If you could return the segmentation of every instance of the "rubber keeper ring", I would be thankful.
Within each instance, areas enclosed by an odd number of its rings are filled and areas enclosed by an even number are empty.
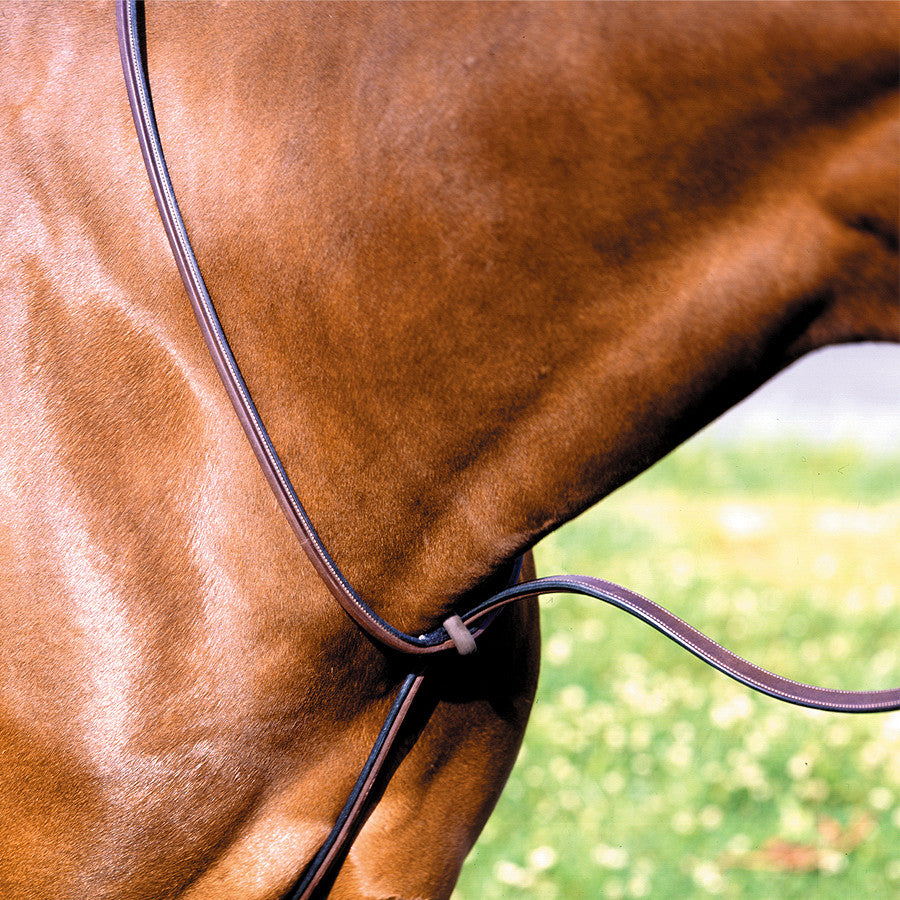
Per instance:
[[[459,615],[455,615],[445,620],[443,625],[455,647],[461,656],[471,655],[477,650],[475,639],[462,621]]]

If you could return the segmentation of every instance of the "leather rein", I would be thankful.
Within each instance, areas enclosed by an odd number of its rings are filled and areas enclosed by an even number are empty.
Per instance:
[[[428,670],[415,658],[455,651],[463,655],[475,652],[477,640],[504,606],[519,600],[546,594],[581,594],[609,603],[642,620],[713,667],[753,689],[783,701],[817,709],[846,712],[876,712],[900,709],[900,688],[872,691],[845,691],[807,685],[773,674],[739,657],[649,599],[610,582],[586,576],[555,576],[519,583],[521,560],[514,561],[507,587],[464,614],[452,616],[433,630],[419,637],[403,633],[382,618],[353,589],[325,548],[297,495],[263,423],[233,355],[200,272],[177,203],[162,150],[144,68],[136,0],[116,0],[118,39],[128,96],[140,146],[162,222],[202,334],[219,375],[264,474],[304,551],[334,598],[359,627],[386,649],[412,657],[410,668],[370,754],[331,833],[285,899],[308,900],[319,887],[327,891],[327,880],[363,823],[369,798]]]

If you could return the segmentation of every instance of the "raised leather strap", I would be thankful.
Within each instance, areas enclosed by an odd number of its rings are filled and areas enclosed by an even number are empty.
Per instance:
[[[320,885],[335,861],[339,859],[357,831],[365,812],[366,802],[389,757],[395,742],[423,681],[424,673],[413,672],[404,680],[379,734],[350,794],[329,835],[298,881],[286,896],[284,900],[308,900]]]
[[[358,596],[329,555],[297,496],[258,412],[229,345],[201,274],[174,193],[157,130],[149,89],[144,72],[135,0],[117,0],[117,26],[120,52],[128,95],[139,143],[155,199],[170,246],[202,334],[219,375],[261,468],[301,545],[322,579],[336,599],[357,624],[383,645],[402,651],[416,644],[416,639],[401,633],[380,617]]]
[[[849,712],[882,712],[900,709],[900,687],[881,690],[852,691],[818,687],[789,679],[763,669],[735,654],[653,601],[635,592],[608,581],[580,575],[547,577],[509,587],[461,618],[467,625],[483,616],[492,614],[508,603],[545,594],[578,594],[595,598],[625,611],[651,626],[713,667],[752,689],[792,704],[830,711]]]
[[[376,614],[354,591],[327,552],[297,496],[255,406],[232,353],[199,270],[172,188],[156,126],[142,62],[137,23],[136,0],[117,0],[117,17],[120,49],[127,89],[141,149],[163,224],[202,333],[224,385],[262,469],[300,542],[329,589],[356,623],[387,648],[414,655],[429,655],[464,646],[471,653],[471,645],[462,637],[454,617],[455,638],[442,626],[422,636],[404,634]],[[882,691],[840,691],[799,684],[754,666],[724,648],[650,600],[617,585],[584,576],[567,576],[544,579],[508,588],[460,618],[475,640],[491,622],[490,613],[517,599],[549,593],[581,593],[613,604],[645,621],[711,665],[752,688],[788,702],[825,709],[849,711],[878,711],[899,708],[900,688]]]
[[[163,225],[202,334],[227,393],[268,482],[308,557],[340,605],[363,630],[389,649],[420,657],[454,649],[465,654],[475,651],[476,640],[504,605],[541,594],[580,594],[610,603],[647,623],[712,666],[753,689],[791,703],[819,709],[848,712],[873,712],[900,709],[900,688],[872,691],[846,691],[812,686],[775,675],[737,656],[649,599],[616,584],[585,576],[558,576],[517,584],[519,560],[515,562],[509,586],[466,614],[454,616],[430,633],[418,636],[403,634],[375,613],[352,588],[329,555],[298,498],[261,419],[231,351],[194,256],[170,180],[156,126],[143,66],[135,0],[116,0],[118,38],[126,86],[141,150]],[[414,671],[407,677],[333,831],[290,895],[291,900],[308,900],[334,860],[340,857],[364,815],[366,800],[391,751],[401,727],[422,682],[423,674]]]

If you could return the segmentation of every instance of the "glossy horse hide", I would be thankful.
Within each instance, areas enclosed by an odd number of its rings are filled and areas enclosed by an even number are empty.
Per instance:
[[[247,380],[300,495],[333,556],[377,611],[406,632],[427,628],[477,599],[511,558],[633,476],[804,352],[831,342],[898,338],[897,169],[898,7],[894,4],[231,4],[151,4],[145,13],[148,68],[163,144],[197,255]],[[278,510],[205,353],[154,208],[124,92],[111,4],[0,5],[0,280],[2,683],[0,690],[0,883],[5,898],[274,900],[284,895],[332,825],[393,697],[402,666],[360,634],[323,588]],[[539,665],[535,606],[504,613],[471,660],[440,663],[418,713],[419,740],[407,750],[344,864],[330,895],[337,898],[446,898],[509,773],[527,721]]]

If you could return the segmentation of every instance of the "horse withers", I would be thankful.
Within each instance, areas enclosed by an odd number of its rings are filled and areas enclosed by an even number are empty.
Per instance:
[[[475,603],[518,554],[638,472],[804,352],[832,342],[897,338],[897,7],[887,4],[328,5],[152,4],[146,11],[147,66],[161,135],[193,244],[240,364],[287,468],[330,552],[378,614],[414,634]],[[330,830],[401,678],[395,658],[367,640],[334,604],[283,522],[202,348],[152,202],[124,93],[111,5],[3,5],[0,19],[2,164],[3,561],[4,565],[0,880],[8,897],[281,898]],[[440,663],[417,712],[420,737],[406,751],[338,875],[332,897],[445,897],[503,786],[527,720],[537,674],[538,619],[533,605],[503,613],[468,661]]]

